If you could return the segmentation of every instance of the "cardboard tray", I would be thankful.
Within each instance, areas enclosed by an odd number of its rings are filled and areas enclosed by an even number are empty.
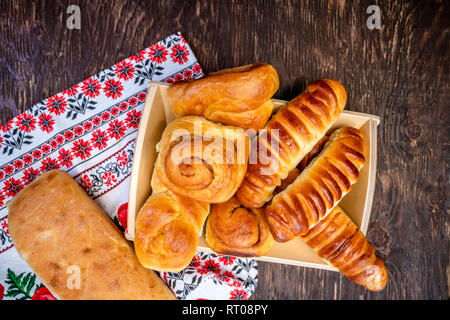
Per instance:
[[[133,160],[130,185],[127,222],[128,226],[125,235],[128,240],[134,241],[136,217],[141,207],[151,193],[151,178],[157,154],[156,147],[167,124],[175,118],[168,101],[167,94],[168,84],[159,82],[151,82],[149,86],[146,100],[140,122]],[[364,235],[366,233],[370,216],[375,183],[377,152],[377,127],[380,122],[379,117],[372,115],[348,111],[343,111],[338,119],[333,125],[331,130],[344,126],[348,126],[360,129],[365,136],[366,148],[366,163],[361,171],[359,180],[339,204],[344,210],[359,227]],[[256,259],[265,261],[337,271],[334,267],[330,266],[317,256],[315,252],[306,245],[302,239],[298,238],[285,243],[276,243],[267,255]],[[206,243],[204,235],[200,235],[198,251],[213,252]],[[275,110],[287,103],[287,101],[275,100]]]

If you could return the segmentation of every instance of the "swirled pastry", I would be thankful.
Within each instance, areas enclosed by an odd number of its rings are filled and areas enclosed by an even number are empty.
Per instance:
[[[213,203],[225,202],[232,197],[241,183],[246,171],[249,151],[249,139],[242,128],[221,125],[196,116],[178,117],[167,126],[159,143],[159,152],[156,162],[155,171],[157,181],[173,192],[201,201]]]
[[[385,286],[388,279],[388,274],[383,262],[380,258],[376,256],[374,248],[357,227],[340,207],[337,206],[305,234],[301,238],[306,242],[308,246],[315,250],[317,254],[329,264],[337,268],[351,280],[356,283],[372,291],[381,291]]]
[[[344,127],[335,130],[319,155],[308,165],[288,188],[274,196],[270,205],[264,209],[275,241],[284,242],[304,234],[329,212],[342,198],[345,194],[349,192],[351,187],[359,179],[359,172],[365,161],[364,138],[359,130],[348,127]]]
[[[218,253],[246,257],[258,257],[266,254],[272,248],[274,241],[269,229],[268,224],[262,209],[245,209],[234,196],[226,202],[212,205],[211,212],[207,220],[205,240],[211,249]]]
[[[141,209],[137,217],[136,226],[136,231],[134,244],[136,254],[141,264],[146,267],[154,270],[163,271],[171,271],[175,272],[183,269],[190,263],[196,252],[199,237],[210,207],[209,203],[201,202],[176,194],[167,190],[165,192],[153,194],[149,197]]]
[[[182,81],[171,85],[167,92],[172,104],[173,112],[177,115],[195,115],[202,116],[212,121],[224,124],[237,126],[247,129],[251,128],[256,130],[264,127],[272,112],[273,104],[271,98],[278,89],[279,83],[278,72],[270,65],[263,62],[239,67],[226,69],[210,74],[202,79]]]
[[[309,153],[319,140],[323,137],[334,121],[338,118],[346,103],[346,92],[343,86],[337,81],[326,79],[322,79],[309,84],[304,92],[290,102],[273,116],[266,125],[266,131],[260,132],[257,138],[252,141],[250,160],[247,172],[242,184],[235,195],[241,203],[247,207],[256,208],[261,207],[271,199],[275,189],[294,167],[298,165],[305,155]]]

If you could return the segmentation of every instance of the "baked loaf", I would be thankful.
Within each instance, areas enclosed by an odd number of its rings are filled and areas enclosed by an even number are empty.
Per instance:
[[[322,79],[309,84],[305,91],[282,108],[271,118],[266,126],[267,131],[261,132],[252,142],[250,160],[246,176],[236,194],[237,199],[246,207],[255,208],[261,207],[271,199],[275,189],[293,168],[297,166],[304,157],[326,133],[334,122],[338,118],[346,103],[346,92],[343,86],[337,81],[326,79]]]
[[[205,238],[208,245],[211,249],[218,253],[246,257],[258,257],[266,254],[272,248],[274,241],[269,229],[268,224],[262,209],[244,209],[236,198],[233,197],[225,203],[213,204],[207,221]]]
[[[242,128],[220,125],[196,116],[187,116],[177,118],[167,126],[159,143],[159,152],[154,170],[157,177],[152,178],[157,180],[159,185],[163,185],[171,191],[200,201],[214,203],[224,202],[232,197],[241,183],[246,171],[249,151],[249,139]]]
[[[174,295],[154,272],[141,266],[131,246],[103,211],[65,171],[53,170],[43,174],[17,194],[7,205],[9,210],[8,218],[11,237],[18,252],[57,299],[175,299]],[[79,269],[79,287],[75,276]]]
[[[264,63],[257,63],[249,65],[227,69],[212,73],[202,79],[177,82],[168,88],[168,96],[171,101],[173,112],[177,115],[195,115],[202,116],[212,121],[224,124],[237,126],[247,129],[258,129],[263,128],[272,113],[273,105],[271,98],[278,89],[279,85],[279,80],[277,72],[271,65]]]
[[[135,241],[134,242],[136,254],[142,265],[153,270],[174,272],[183,270],[190,262],[195,255],[198,243],[198,238],[202,232],[202,227],[209,212],[210,207],[209,203],[201,202],[179,195],[168,190],[161,193],[153,194],[148,198],[140,210],[137,218],[136,225]]]
[[[266,207],[265,211],[274,239],[279,242],[285,242],[305,233],[321,219],[349,192],[351,187],[359,179],[359,171],[365,163],[364,137],[358,129],[344,127],[335,130],[321,152],[285,190],[273,197],[271,204]]]
[[[381,291],[385,286],[388,279],[388,274],[383,262],[380,258],[376,256],[374,248],[368,241],[357,227],[340,207],[337,206],[305,234],[301,238],[323,259],[329,264],[337,268],[352,281],[372,291]]]

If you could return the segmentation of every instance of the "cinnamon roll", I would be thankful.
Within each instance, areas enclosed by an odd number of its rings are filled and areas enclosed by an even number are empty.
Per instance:
[[[246,171],[249,151],[249,139],[242,128],[221,125],[196,116],[178,117],[167,126],[159,143],[159,153],[156,161],[155,172],[159,183],[174,192],[201,201],[213,203],[225,202],[232,197],[241,183]]]

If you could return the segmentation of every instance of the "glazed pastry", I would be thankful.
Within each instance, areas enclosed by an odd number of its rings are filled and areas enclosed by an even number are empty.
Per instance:
[[[380,258],[376,256],[374,248],[357,227],[340,207],[337,206],[305,234],[301,238],[323,259],[329,264],[337,268],[352,281],[372,291],[380,291],[385,287],[388,279],[388,274],[383,262]]]
[[[233,197],[225,203],[213,204],[207,221],[205,238],[208,245],[211,249],[218,253],[244,257],[259,257],[266,254],[272,247],[274,242],[266,218],[262,209],[244,209],[236,198]]]
[[[175,272],[180,271],[186,267],[195,255],[198,243],[198,239],[202,231],[202,227],[209,212],[210,204],[197,201],[169,191],[160,193],[152,194],[147,200],[141,209],[137,217],[135,238],[134,242],[136,255],[143,266],[154,270]]]
[[[173,112],[177,115],[195,115],[202,116],[212,121],[228,125],[238,126],[247,129],[258,129],[263,128],[272,113],[273,105],[271,98],[278,89],[279,85],[279,80],[277,72],[271,65],[264,63],[257,63],[249,65],[227,69],[212,73],[205,77],[197,80],[192,79],[175,83],[168,90],[168,96],[171,101]]]
[[[225,202],[232,197],[241,183],[246,171],[249,151],[249,139],[242,128],[220,125],[196,116],[178,117],[167,126],[158,145],[159,153],[156,161],[155,172],[158,184],[162,185],[174,192],[201,201],[213,203]]]
[[[237,192],[236,196],[241,203],[247,207],[256,208],[261,207],[271,199],[275,189],[300,162],[322,138],[330,128],[334,121],[338,118],[346,103],[346,92],[343,86],[337,81],[326,79],[322,79],[309,84],[305,91],[282,108],[271,118],[266,126],[267,130],[259,133],[257,139],[253,139],[248,169],[245,178]]]
[[[264,209],[274,238],[277,242],[285,242],[304,234],[337,205],[344,195],[348,193],[351,187],[359,178],[359,172],[365,161],[364,138],[359,130],[349,127],[345,127],[335,130],[321,152],[301,173],[292,184],[273,198],[271,203]]]
[[[154,272],[143,267],[139,262],[132,247],[108,216],[86,193],[67,172],[59,170],[50,170],[40,176],[22,190],[7,204],[9,229],[16,250],[29,265],[43,283],[57,299],[74,300],[176,299],[173,293]]]

